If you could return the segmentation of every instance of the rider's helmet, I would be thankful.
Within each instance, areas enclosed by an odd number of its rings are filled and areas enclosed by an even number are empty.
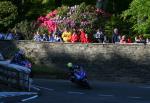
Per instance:
[[[67,62],[67,67],[70,68],[74,67],[73,66],[73,65],[70,61],[68,64]]]

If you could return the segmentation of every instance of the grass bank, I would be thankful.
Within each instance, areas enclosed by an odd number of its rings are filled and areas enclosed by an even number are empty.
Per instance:
[[[61,69],[59,69],[57,68],[44,65],[33,65],[33,69],[32,67],[34,78],[41,78],[56,79],[66,79],[67,77],[67,72]]]

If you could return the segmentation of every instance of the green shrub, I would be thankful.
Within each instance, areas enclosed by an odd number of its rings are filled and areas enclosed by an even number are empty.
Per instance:
[[[57,9],[58,10],[58,14],[60,17],[60,19],[58,20],[62,21],[63,19],[63,22],[58,24],[58,25],[60,29],[64,29],[65,27],[69,27],[71,30],[72,32],[72,29],[77,28],[84,28],[87,34],[88,34],[92,33],[95,29],[100,27],[101,24],[97,24],[96,22],[102,21],[104,20],[100,20],[103,18],[96,19],[97,17],[94,7],[91,5],[87,5],[84,3],[79,4],[81,5],[70,6],[72,7],[67,6],[63,6]]]
[[[21,23],[16,24],[14,28],[12,29],[15,30],[21,34],[22,34],[23,38],[27,40],[28,40],[32,39],[33,35],[36,30],[36,27],[35,26],[37,25],[32,22],[30,22],[26,20],[24,21],[19,22]]]
[[[96,29],[103,27],[106,31],[107,36],[111,36],[114,28],[117,28],[122,31],[120,32],[124,34],[129,34],[130,28],[128,22],[124,22],[120,16],[121,15],[112,15],[110,18],[110,16],[106,14],[107,15],[101,15],[97,14],[95,7],[96,6],[90,5],[85,4],[84,2],[79,5],[69,6],[63,6],[56,9],[57,13],[55,13],[55,15],[49,17],[49,21],[53,21],[53,20],[57,21],[57,26],[62,30],[67,27],[71,30],[69,31],[73,31],[74,28],[80,29],[83,28],[86,32],[89,35],[94,34]],[[47,14],[49,15],[54,13],[54,11]]]
[[[4,30],[2,29],[6,28],[15,21],[16,18],[18,13],[17,12],[17,7],[14,5],[9,1],[0,1],[0,28],[1,26],[0,30]]]
[[[48,34],[48,29],[43,27],[39,27],[38,30],[40,34]]]
[[[70,6],[75,5],[77,5],[84,2],[87,4],[90,4],[95,5],[96,4],[96,0],[62,0],[62,3],[65,5],[72,5]]]
[[[130,34],[131,30],[130,28],[131,28],[128,22],[124,21],[123,20],[120,16],[121,15],[112,15],[112,17],[105,22],[107,23],[104,24],[106,32],[106,33],[109,37],[113,35],[112,34],[114,28],[118,28],[121,33],[121,34],[126,35],[130,35],[131,33]]]
[[[143,36],[146,40],[146,38],[150,38],[150,34],[143,34]]]
[[[58,15],[63,17],[63,16],[67,15],[68,10],[68,6],[64,6],[63,4],[63,6],[58,8]]]
[[[56,68],[56,67],[41,65],[33,65],[32,69],[35,77],[45,78],[56,79],[63,79],[68,78],[65,76],[67,76],[66,72],[64,70]]]
[[[150,8],[149,10],[150,5],[150,1],[148,0],[133,0],[131,4],[130,5],[129,9],[128,9],[122,13],[122,17],[124,17],[124,20],[127,20],[133,23],[134,24],[133,27],[134,31],[135,31],[141,34],[150,33],[150,29],[149,31],[150,25]]]

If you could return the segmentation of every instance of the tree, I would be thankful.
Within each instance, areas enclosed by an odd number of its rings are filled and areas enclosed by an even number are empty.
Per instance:
[[[130,3],[131,3],[132,0],[105,0],[106,4],[107,10],[108,11],[112,13],[119,14],[117,13],[121,14],[120,13],[128,8]]]
[[[16,18],[17,14],[17,7],[14,5],[9,1],[0,1],[0,28],[1,26],[0,30],[1,30],[7,27],[12,23],[13,23]]]
[[[139,33],[149,33],[150,31],[150,1],[148,0],[133,0],[131,4],[130,5],[129,9],[128,9],[122,13],[122,18],[123,16],[124,20],[129,20],[132,24],[133,22],[133,30],[138,32]]]

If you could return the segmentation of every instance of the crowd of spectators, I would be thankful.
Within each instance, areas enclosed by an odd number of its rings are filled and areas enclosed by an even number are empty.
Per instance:
[[[11,30],[7,30],[9,31],[6,33],[0,32],[0,40],[22,40],[22,36],[18,33],[17,34],[16,30],[12,32]]]
[[[56,29],[52,32],[44,33],[42,33],[38,31],[33,35],[33,40],[38,42],[43,41],[52,42],[56,42],[73,43],[116,43],[122,44],[131,43],[150,43],[150,38],[146,38],[146,39],[141,35],[135,36],[134,40],[132,37],[132,40],[129,36],[123,35],[120,32],[117,28],[114,29],[112,33],[112,37],[111,38],[106,35],[104,30],[101,28],[100,28],[94,31],[96,32],[94,33],[90,36],[86,33],[84,29],[73,29],[71,32],[68,27],[63,30],[61,30],[57,28],[54,28]],[[5,34],[1,32],[0,35],[0,40],[23,40],[23,38],[20,34],[15,31],[11,32],[10,30]]]
[[[75,28],[71,31],[70,32],[70,28],[64,28],[64,30],[60,30],[57,26],[54,26],[53,29],[56,29],[50,32],[44,33],[40,31],[37,30],[33,35],[33,40],[39,42],[43,41],[52,42],[56,42],[73,43],[112,43],[116,44],[117,43],[121,44],[132,43],[150,43],[150,38],[144,38],[143,35],[138,35],[133,39],[132,37],[132,39],[127,35],[121,34],[121,32],[117,29],[119,28],[114,28],[113,32],[112,30],[112,34],[111,38],[110,35],[108,36],[103,28],[101,27],[98,29],[93,33],[87,34],[84,28]],[[0,40],[21,40],[24,38],[21,35],[16,32],[16,30],[12,32],[11,30],[7,30],[9,31],[5,34],[1,32],[0,33]],[[105,12],[105,0],[97,0],[96,5],[96,11],[98,14],[102,14],[106,15],[109,14]],[[62,0],[55,0],[55,4],[58,6],[61,6],[62,4]],[[77,7],[73,7],[74,10]]]
[[[34,38],[33,36],[34,41],[41,41],[56,42],[61,42],[70,43],[68,42],[73,43],[78,42],[85,43],[89,43],[90,41],[87,35],[84,30],[85,29],[80,29],[76,30],[78,29],[73,29],[72,33],[71,30],[70,32],[68,28],[65,28],[63,31],[58,29],[57,27],[55,30],[55,31],[48,34],[41,34],[37,31],[38,32],[34,34]]]
[[[131,43],[150,43],[150,39],[149,38],[145,39],[144,39],[142,35],[137,36],[136,35],[135,40],[131,39],[132,38],[125,36],[127,35],[122,35],[117,28],[114,29],[112,35],[112,37],[110,38],[107,37],[104,30],[101,28],[97,29],[92,35],[92,36],[87,35],[85,31],[83,30],[85,29],[73,29],[73,31],[69,31],[69,29],[67,28],[63,29],[65,30],[60,30],[57,28],[56,27],[55,31],[48,34],[42,34],[37,31],[34,35],[33,40],[36,41],[40,41],[57,42],[74,43],[79,43],[77,42],[84,43],[92,43],[90,42],[95,43],[118,43],[122,44]]]

